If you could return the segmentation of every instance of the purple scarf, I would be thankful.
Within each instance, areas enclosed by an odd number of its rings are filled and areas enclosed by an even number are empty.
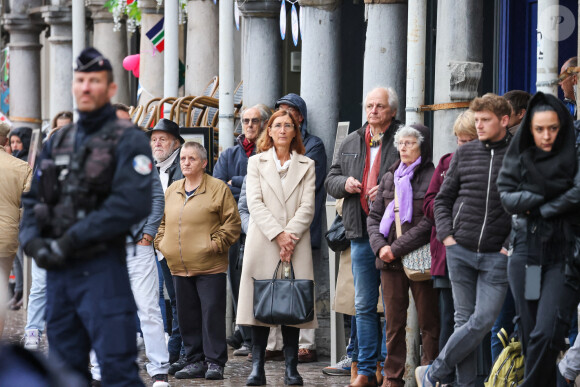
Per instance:
[[[401,224],[405,222],[411,222],[413,213],[413,208],[412,204],[413,198],[413,192],[411,182],[414,175],[414,170],[421,162],[421,156],[414,162],[408,166],[401,162],[394,174],[395,189],[397,194]],[[388,205],[380,224],[379,230],[385,237],[388,237],[392,224],[395,220],[395,215],[394,211],[395,199]]]

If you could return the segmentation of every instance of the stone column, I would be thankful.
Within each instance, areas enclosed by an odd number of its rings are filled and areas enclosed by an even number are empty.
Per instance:
[[[129,78],[132,74],[124,69],[122,65],[122,61],[128,54],[126,25],[123,18],[121,27],[119,31],[114,31],[114,27],[113,16],[107,9],[103,8],[106,0],[88,0],[87,5],[90,10],[94,28],[93,39],[92,45],[104,55],[112,64],[115,82],[118,86],[118,91],[111,101],[131,105],[131,100],[129,84]]]
[[[188,9],[187,37],[185,95],[201,95],[206,85],[213,77],[218,75],[219,51],[219,18],[218,5],[214,4],[212,0],[190,0],[187,5]]]
[[[21,14],[10,13],[4,15],[2,22],[4,28],[10,33],[10,42],[8,46],[10,50],[10,118],[14,126],[27,126],[35,128],[41,127],[41,99],[40,86],[41,82],[40,71],[40,53],[39,34],[46,27],[39,18]]]
[[[453,102],[468,101],[476,97],[482,69],[483,13],[483,0],[475,0],[455,1],[451,0],[439,0],[437,8],[437,32],[435,74],[435,87],[434,104]],[[452,130],[455,119],[463,109],[451,109],[434,112],[434,134],[433,138],[434,152],[434,161],[436,165],[441,156],[457,149],[456,140]]]
[[[302,35],[301,76],[300,95],[305,101],[309,112],[307,130],[312,134],[319,136],[324,142],[327,158],[327,166],[331,165],[339,113],[340,47],[340,21],[341,15],[340,0],[300,0],[303,31]],[[321,258],[314,260],[314,272],[317,285],[317,301],[319,328],[316,332],[317,351],[322,355],[329,355],[331,347],[331,331],[329,327],[331,323],[330,290],[327,242],[322,238]],[[334,254],[330,259],[335,259]],[[323,214],[323,220],[327,217]],[[342,319],[338,319],[341,325]]]
[[[305,100],[309,112],[307,129],[311,133],[318,136],[323,140],[330,166],[332,159],[339,112],[340,48],[340,21],[341,15],[340,0],[301,0],[303,33],[302,37],[301,76],[300,95]]]
[[[70,7],[53,5],[42,7],[42,15],[44,20],[50,27],[50,36],[48,40],[50,46],[49,83],[49,110],[50,120],[59,112],[67,110],[72,112],[73,106],[73,99],[71,91],[72,83],[72,65],[73,61],[72,54],[72,20]]]
[[[158,97],[162,98],[164,89],[164,80],[163,76],[164,70],[164,60],[163,53],[157,52],[153,44],[146,34],[151,28],[163,18],[163,8],[157,8],[157,2],[154,0],[141,0],[138,2],[142,12],[141,27],[140,56],[140,77],[139,81],[142,91],[138,103],[145,106],[150,99]],[[189,55],[196,55],[194,53]]]
[[[381,86],[394,88],[399,98],[399,108],[397,114],[397,119],[405,120],[406,82],[407,8],[407,0],[365,0],[368,18],[365,49],[362,101],[373,88]],[[362,113],[364,123],[366,119],[363,105]]]
[[[242,78],[244,82],[244,105],[248,107],[262,103],[274,108],[275,101],[282,96],[282,44],[279,31],[279,22],[280,2],[267,0],[248,0],[240,4],[240,9],[243,17],[241,22],[242,34]]]

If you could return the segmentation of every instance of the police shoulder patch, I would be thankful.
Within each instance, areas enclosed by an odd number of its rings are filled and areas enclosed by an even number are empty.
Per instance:
[[[149,157],[145,155],[141,154],[136,156],[133,159],[133,167],[136,172],[142,175],[148,175],[151,173],[152,169],[152,163]]]

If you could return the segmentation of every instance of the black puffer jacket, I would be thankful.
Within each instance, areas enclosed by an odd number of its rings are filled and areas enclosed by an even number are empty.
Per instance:
[[[365,133],[368,124],[366,122],[361,128],[347,136],[340,146],[337,160],[334,160],[325,182],[326,191],[332,196],[338,199],[345,198],[343,206],[343,222],[346,233],[346,238],[351,239],[359,238],[366,235],[366,216],[360,203],[360,194],[350,194],[345,189],[345,183],[350,176],[362,182],[366,156]],[[389,128],[385,131],[381,153],[381,164],[377,183],[398,158],[398,152],[393,142],[395,133],[402,125],[401,121],[393,120]]]
[[[472,141],[459,148],[455,153],[440,191],[435,200],[434,210],[438,240],[442,241],[448,236],[452,236],[462,246],[474,252],[499,252],[505,243],[510,231],[510,217],[504,210],[501,204],[496,182],[500,168],[512,136],[506,130],[506,136],[501,140],[494,143],[477,141]]]

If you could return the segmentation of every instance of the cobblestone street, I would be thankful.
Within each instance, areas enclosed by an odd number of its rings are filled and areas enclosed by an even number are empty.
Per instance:
[[[251,363],[247,361],[245,357],[234,357],[230,348],[229,355],[229,360],[225,369],[225,379],[222,381],[207,381],[203,379],[193,380],[177,380],[170,376],[169,382],[171,386],[177,387],[194,386],[212,386],[216,387],[221,386],[244,386],[247,377],[251,370]],[[303,377],[305,386],[344,386],[348,384],[349,377],[326,376],[320,371],[329,364],[329,359],[322,359],[317,363],[299,364],[299,371]],[[26,321],[26,312],[22,309],[18,311],[7,311],[7,317],[4,335],[4,340],[15,344],[20,343]],[[284,366],[284,362],[266,362],[266,373],[268,385],[273,386],[283,386]],[[143,351],[141,351],[139,359],[140,374],[146,386],[152,386],[151,380],[145,370],[146,357]],[[41,350],[46,354],[48,348],[44,339],[41,343]]]

